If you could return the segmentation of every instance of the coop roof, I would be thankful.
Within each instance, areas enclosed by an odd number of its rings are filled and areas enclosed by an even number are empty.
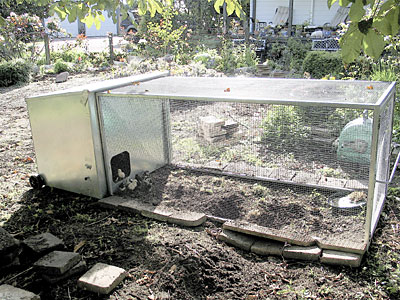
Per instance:
[[[330,105],[346,107],[359,107],[371,108],[384,102],[388,95],[393,91],[394,83],[386,82],[352,81],[326,80],[286,79],[260,78],[206,77],[163,77],[112,90],[110,94],[128,94],[154,98],[199,100],[222,101],[234,101],[260,103],[273,103],[314,105]]]

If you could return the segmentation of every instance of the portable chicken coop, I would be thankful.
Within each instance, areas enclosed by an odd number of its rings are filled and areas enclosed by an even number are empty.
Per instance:
[[[338,247],[362,254],[367,248],[378,221],[384,202],[390,177],[391,136],[395,93],[395,83],[375,82],[256,78],[197,78],[171,77],[162,72],[105,82],[27,99],[39,175],[31,179],[35,187],[46,185],[99,198],[123,192],[130,180],[143,171],[149,171],[153,179],[160,205],[167,205],[182,209],[191,209],[224,219],[250,222],[269,229],[277,235],[294,232],[320,242],[328,249]],[[189,203],[189,187],[199,197],[195,203]],[[175,179],[176,189],[169,181]]]

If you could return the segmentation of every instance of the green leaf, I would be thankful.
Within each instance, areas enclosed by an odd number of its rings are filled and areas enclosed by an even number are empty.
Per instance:
[[[0,17],[0,25],[3,26],[7,23],[6,22],[5,19],[1,16]]]
[[[145,0],[142,0],[138,1],[138,11],[140,15],[145,15],[147,11],[147,2]]]
[[[366,36],[364,37],[362,45],[365,53],[375,59],[379,58],[382,53],[384,49],[385,45],[384,37],[373,30],[369,30]]]
[[[227,4],[227,14],[228,16],[232,14],[235,10],[235,3],[232,2],[234,1],[228,1]]]
[[[327,1],[328,7],[330,10],[331,6],[338,0],[329,0]]]
[[[354,2],[354,0],[353,1],[347,0],[339,0],[339,5],[343,7],[347,7],[351,2]]]
[[[353,22],[357,22],[361,20],[365,14],[365,10],[364,8],[363,1],[361,0],[356,0],[351,6],[349,13],[350,20]]]
[[[398,22],[400,15],[400,8],[397,7],[396,9],[393,9],[388,12],[385,16],[378,18],[375,19],[373,25],[378,31],[385,35],[396,35],[399,31],[400,27]]]
[[[223,5],[224,1],[225,0],[216,0],[214,4],[214,8],[216,11],[216,12],[220,13],[220,7]]]
[[[77,16],[77,9],[76,7],[72,7],[69,12],[68,17],[68,21],[71,23],[75,21]]]
[[[347,64],[352,62],[359,57],[361,48],[362,48],[363,34],[358,30],[357,25],[351,24],[348,30],[340,40],[340,44],[342,51],[342,58],[344,63]]]
[[[66,16],[67,15],[65,11],[60,9],[60,8],[56,6],[55,5],[54,10],[60,18],[62,20],[64,20]]]
[[[82,19],[82,22],[86,24],[89,27],[87,28],[91,28],[91,27],[93,24],[95,20],[95,19],[92,15],[90,11],[89,13],[86,17]]]

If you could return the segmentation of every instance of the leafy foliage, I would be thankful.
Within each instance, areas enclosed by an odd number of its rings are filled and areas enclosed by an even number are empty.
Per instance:
[[[367,55],[375,59],[379,58],[383,51],[386,44],[385,39],[386,36],[394,36],[399,33],[400,25],[400,0],[389,0],[385,1],[377,0],[328,0],[328,7],[331,7],[333,3],[337,2],[344,7],[351,5],[349,15],[351,23],[347,31],[341,39],[340,43],[342,50],[342,55],[344,63],[350,63],[357,59],[362,50]]]
[[[338,76],[339,74],[344,72],[344,68],[341,59],[340,52],[311,51],[306,54],[303,64],[303,70],[309,73],[314,78],[322,78],[328,74],[332,76]]]
[[[298,113],[294,106],[289,106],[279,105],[268,111],[266,116],[262,123],[263,134],[262,139],[265,143],[272,142],[276,147],[293,147],[305,139],[310,134],[309,128],[306,127],[301,117]],[[280,145],[275,145],[277,141],[279,141]]]
[[[24,83],[29,81],[29,77],[32,67],[30,63],[24,60],[20,59],[16,59],[14,60],[6,61],[0,63],[0,87],[7,87],[15,84]]]

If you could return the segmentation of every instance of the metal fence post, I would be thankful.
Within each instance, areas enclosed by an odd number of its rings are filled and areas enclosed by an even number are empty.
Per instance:
[[[110,64],[113,64],[113,34],[114,33],[110,32],[108,34],[109,45],[110,59]]]

